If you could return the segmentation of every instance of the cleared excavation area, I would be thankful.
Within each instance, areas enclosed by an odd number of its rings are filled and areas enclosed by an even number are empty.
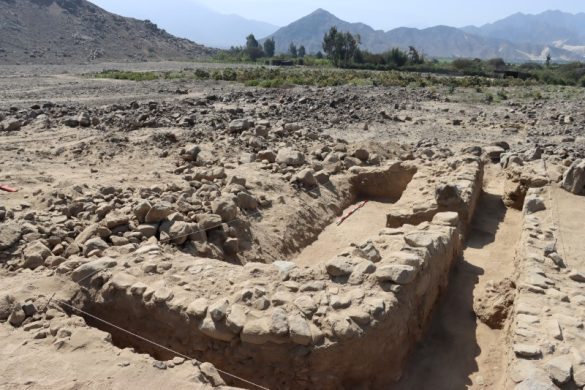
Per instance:
[[[385,227],[387,216],[388,206],[394,202],[389,201],[371,200],[360,200],[344,210],[342,216],[338,217],[336,221],[326,227],[319,235],[316,241],[304,248],[299,255],[294,257],[293,262],[300,266],[309,266],[330,259],[349,247],[347,243],[362,242],[376,234],[381,228]]]
[[[130,254],[126,269],[116,273],[117,264],[100,262],[109,269],[80,283],[84,288],[74,299],[74,304],[88,313],[153,340],[169,349],[165,350],[89,317],[88,323],[112,334],[115,346],[131,347],[164,362],[175,357],[172,352],[210,362],[219,368],[270,388],[350,388],[365,383],[374,388],[386,386],[398,379],[409,351],[420,337],[441,290],[445,288],[451,263],[459,255],[464,228],[458,213],[472,213],[480,193],[483,164],[477,159],[470,158],[451,171],[444,166],[434,167],[445,172],[444,181],[458,178],[459,190],[450,201],[454,210],[431,211],[432,218],[423,225],[388,229],[384,225],[389,206],[405,207],[410,199],[419,197],[420,187],[410,184],[418,173],[423,178],[424,168],[392,162],[379,168],[360,168],[332,183],[340,201],[386,196],[391,202],[356,203],[365,207],[352,208],[354,214],[339,214],[348,224],[330,224],[301,254],[301,259],[310,259],[310,263],[277,261],[271,264],[249,262],[243,266],[202,258],[196,260],[184,255],[164,256],[156,246],[140,254]],[[142,262],[172,262],[172,268],[162,278],[145,271]],[[299,221],[296,229],[303,229],[306,223],[321,225],[322,220]],[[291,214],[296,222],[304,215],[321,215],[315,212]],[[82,267],[73,273],[76,280],[87,272]],[[288,233],[298,237],[294,225],[289,224]],[[225,378],[230,384],[241,386],[245,384]],[[253,233],[255,223],[263,225],[261,220],[250,224]],[[313,202],[317,207],[321,200],[317,197]],[[86,269],[99,263],[86,263]],[[406,333],[403,329],[418,329]]]
[[[583,213],[581,135],[570,130],[585,122],[585,115],[567,120],[568,111],[582,112],[582,100],[562,101],[547,94],[556,118],[521,90],[507,89],[509,100],[483,103],[476,88],[449,89],[429,84],[425,87],[361,86],[258,88],[226,83],[159,79],[154,82],[91,81],[104,98],[82,103],[31,102],[15,92],[11,107],[0,108],[1,125],[12,130],[0,132],[0,334],[5,342],[0,350],[0,389],[143,388],[349,389],[581,389],[585,384],[585,321]],[[43,77],[63,93],[74,90],[89,76]],[[138,99],[154,89],[160,92],[149,101]],[[7,86],[26,82],[16,75]],[[130,87],[137,95],[116,94]],[[73,102],[84,93],[67,95]]]

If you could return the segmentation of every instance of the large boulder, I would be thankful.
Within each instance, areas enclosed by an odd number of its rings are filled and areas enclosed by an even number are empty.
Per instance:
[[[302,185],[306,188],[312,188],[317,186],[318,182],[314,175],[314,171],[310,168],[308,168],[301,170],[295,177],[295,181],[299,182]]]
[[[585,195],[585,160],[576,160],[565,173],[563,177],[562,187],[566,190],[574,194],[579,195]]]
[[[87,255],[86,256],[95,251],[101,253],[107,249],[108,249],[109,245],[102,239],[98,237],[97,237],[87,241],[84,246],[84,255]]]
[[[22,122],[20,120],[14,119],[8,119],[2,123],[3,130],[6,131],[16,131],[20,130],[22,126]]]
[[[258,208],[258,202],[256,198],[255,198],[251,195],[244,192],[241,192],[237,194],[237,203],[240,208],[247,210],[254,210]]]
[[[435,194],[435,198],[439,206],[447,208],[458,207],[463,203],[462,195],[462,191],[459,185],[455,184],[443,184],[436,187]]]
[[[161,223],[160,230],[160,240],[165,243],[172,242],[177,245],[181,245],[185,243],[188,239],[190,234],[196,230],[197,230],[197,224],[190,223],[181,221],[165,221]]]
[[[118,211],[115,211],[108,214],[103,222],[103,223],[109,230],[116,228],[120,226],[127,225],[129,221],[129,217],[126,215]]]
[[[227,222],[232,220],[236,218],[238,209],[236,204],[232,198],[227,197],[223,197],[212,202],[212,212],[220,216],[223,222]]]
[[[354,264],[349,257],[343,257],[339,256],[332,259],[327,262],[325,266],[327,273],[333,277],[346,276],[350,275],[353,271],[354,267]]]
[[[215,367],[211,363],[205,362],[200,364],[199,368],[202,374],[213,387],[221,387],[225,386],[225,382]]]
[[[15,307],[17,306],[16,298],[9,294],[0,295],[0,322],[3,322],[7,320]]]
[[[276,162],[279,164],[284,164],[290,166],[300,166],[304,164],[305,160],[305,156],[300,152],[291,148],[283,148],[278,151],[276,158]]]
[[[252,127],[254,123],[246,119],[237,119],[230,122],[230,123],[228,127],[229,132],[232,133],[240,133]]]
[[[85,280],[109,268],[113,268],[117,265],[116,261],[110,258],[102,258],[81,265],[74,270],[71,275],[72,280],[77,283]]]
[[[53,254],[43,243],[39,241],[35,241],[26,247],[24,251],[24,262],[23,266],[26,268],[34,269],[44,264],[44,260]]]
[[[181,156],[185,161],[196,161],[198,156],[201,151],[200,147],[197,145],[192,144],[186,146]]]
[[[260,161],[266,160],[270,163],[274,163],[276,160],[276,154],[274,151],[270,150],[262,150],[257,153],[257,160]]]
[[[145,217],[145,221],[143,222],[150,223],[155,223],[163,221],[168,216],[173,213],[172,205],[167,202],[159,202],[154,205],[151,208],[148,212]]]
[[[247,321],[242,330],[240,337],[243,343],[253,344],[258,345],[264,344],[268,342],[273,340],[273,336],[270,330],[270,320],[267,318],[259,318],[259,319]]]
[[[411,283],[415,278],[417,274],[417,270],[412,266],[408,265],[393,264],[391,265],[385,265],[377,268],[375,275],[377,279],[380,283],[389,282],[401,285],[406,285]]]
[[[0,251],[11,247],[19,241],[22,235],[22,228],[17,224],[12,222],[0,223]]]
[[[136,217],[140,223],[146,222],[145,221],[146,216],[151,209],[152,207],[151,205],[148,201],[144,200],[140,202],[133,208],[133,212]]]
[[[531,195],[526,196],[523,210],[524,214],[532,214],[541,211],[546,210],[546,206],[542,198],[536,194],[531,194]]]
[[[205,231],[216,228],[220,227],[222,224],[222,216],[215,214],[201,214],[197,216],[197,222],[200,230]]]

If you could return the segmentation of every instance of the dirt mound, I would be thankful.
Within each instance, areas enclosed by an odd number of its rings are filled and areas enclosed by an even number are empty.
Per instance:
[[[493,329],[501,329],[504,325],[513,304],[515,285],[513,281],[509,279],[505,279],[496,283],[492,282],[488,283],[482,296],[478,297],[474,303],[474,310],[479,319],[488,326]]]
[[[0,0],[0,63],[7,64],[38,63],[74,63],[91,61],[120,60],[142,61],[149,59],[189,59],[198,58],[209,54],[210,50],[189,40],[176,38],[149,21],[141,21],[112,14],[84,0]]]

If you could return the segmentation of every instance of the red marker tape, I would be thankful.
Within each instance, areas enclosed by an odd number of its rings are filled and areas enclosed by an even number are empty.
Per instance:
[[[9,192],[14,193],[12,192],[17,192],[17,189],[14,188],[6,185],[0,185],[0,190],[2,191]]]

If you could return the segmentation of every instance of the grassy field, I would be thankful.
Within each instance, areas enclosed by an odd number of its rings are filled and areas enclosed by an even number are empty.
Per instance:
[[[234,82],[253,87],[270,88],[287,88],[297,86],[314,86],[323,87],[348,85],[365,87],[372,86],[388,87],[425,88],[430,92],[448,96],[452,101],[493,104],[501,103],[511,100],[518,102],[545,101],[552,98],[580,99],[585,97],[585,90],[580,83],[572,84],[562,81],[562,74],[550,68],[545,69],[548,75],[543,79],[535,77],[525,79],[467,75],[457,76],[411,70],[374,70],[342,69],[330,67],[312,66],[278,67],[254,66],[247,65],[240,67],[229,66],[213,68],[195,67],[175,71],[141,72],[110,70],[86,76],[90,77],[129,80],[137,82],[159,80],[211,80],[226,82]],[[538,71],[544,71],[542,67]]]
[[[91,77],[138,81],[147,81],[161,79],[211,80],[239,82],[249,86],[256,86],[269,88],[299,85],[320,86],[358,85],[363,86],[407,86],[411,85],[422,87],[437,85],[457,87],[482,87],[499,86],[504,87],[516,85],[532,85],[538,83],[533,80],[507,79],[483,77],[479,76],[448,76],[417,72],[389,70],[380,71],[374,70],[339,69],[327,67],[299,67],[281,68],[258,66],[257,67],[213,69],[188,68],[174,72],[136,72],[109,70],[87,76]]]

